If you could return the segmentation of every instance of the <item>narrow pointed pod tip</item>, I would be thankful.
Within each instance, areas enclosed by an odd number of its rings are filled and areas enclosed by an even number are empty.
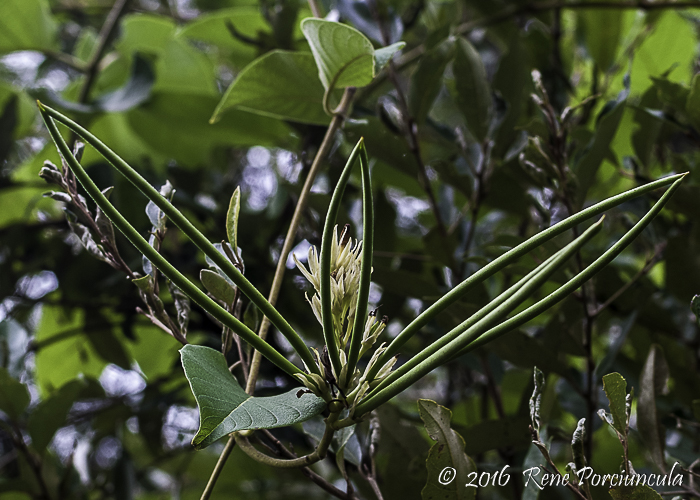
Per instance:
[[[133,227],[109,201],[85,171],[82,166],[73,155],[57,128],[53,118],[47,110],[41,110],[42,116],[51,136],[61,155],[66,161],[80,183],[103,212],[112,222],[147,259],[181,290],[218,320],[238,334],[248,343],[281,369],[291,376],[302,371],[288,360],[265,341],[261,339],[251,330],[211,299],[176,269],[141,236],[139,232]]]
[[[149,199],[154,202],[173,223],[238,286],[242,293],[252,301],[290,343],[294,349],[314,373],[320,373],[314,362],[311,352],[306,344],[286,320],[225,256],[221,254],[201,232],[173,205],[152,186],[132,167],[91,133],[69,118],[48,106],[43,105],[42,113],[49,116],[62,123],[76,133],[92,146],[116,169],[123,175]]]
[[[359,404],[356,409],[356,414],[361,415],[374,409],[399,393],[443,362],[447,362],[455,356],[455,351],[460,354],[470,351],[527,322],[559,302],[582,285],[620,254],[646,227],[659,212],[683,181],[683,175],[674,176],[673,184],[644,216],[617,242],[583,271],[553,293],[520,313],[485,332],[479,334],[475,340],[468,331],[453,342],[441,348],[437,353],[414,366],[410,371],[384,388],[377,387],[370,396]],[[580,238],[590,231],[595,232],[600,230],[602,219],[586,231]],[[527,289],[525,285],[520,292]]]
[[[349,350],[347,375],[352,378],[358,359],[364,332],[365,318],[367,314],[373,257],[374,211],[370,171],[367,151],[362,138],[360,138],[360,163],[362,174],[363,232],[361,272],[357,303]]]
[[[395,337],[381,356],[369,376],[375,376],[379,367],[384,365],[391,357],[395,355],[404,344],[434,317],[452,304],[475,286],[487,279],[508,265],[539,246],[580,223],[628,200],[681,180],[687,173],[671,175],[629,190],[595,204],[575,214],[544,230],[503,254],[467,278],[418,316]]]
[[[524,302],[541,286],[547,281],[550,276],[602,229],[602,217],[578,237],[561,249],[476,313],[416,355],[386,378],[370,393],[370,397],[375,390],[378,394],[387,387],[395,383],[403,377],[407,378],[406,384],[413,383],[412,373],[429,360],[433,368],[447,361],[445,351],[458,343],[466,343],[465,338],[475,339],[496,323],[503,320],[506,316]]]
[[[320,285],[321,313],[324,339],[328,350],[330,359],[336,374],[340,374],[342,368],[340,359],[338,342],[335,337],[332,314],[331,277],[331,252],[334,226],[335,226],[340,205],[352,168],[362,148],[362,141],[360,140],[353,149],[342,172],[332,196],[327,213],[322,237],[320,257]]]
[[[617,257],[644,229],[661,210],[665,204],[682,182],[683,177],[679,177],[673,184],[642,219],[616,243],[612,247],[580,273],[571,280],[544,299],[533,305],[489,331],[459,351],[456,357],[483,345],[532,319],[545,310],[566,297]]]

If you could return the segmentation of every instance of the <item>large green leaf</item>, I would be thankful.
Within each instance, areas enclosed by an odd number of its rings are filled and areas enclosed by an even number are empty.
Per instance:
[[[56,24],[50,13],[48,2],[44,0],[1,0],[0,5],[0,53],[4,53],[21,50],[48,49],[52,46],[56,29]]]
[[[244,391],[229,371],[225,358],[219,351],[203,346],[190,345],[185,346],[180,350],[184,371],[199,407],[200,415],[200,428],[192,442],[197,449],[204,448],[224,436],[236,431],[251,429],[266,429],[286,426],[305,421],[322,412],[326,407],[325,401],[303,389],[298,388],[277,396],[267,397],[252,397]]]
[[[131,110],[127,116],[129,126],[145,144],[167,157],[188,165],[208,163],[212,147],[228,145],[281,145],[288,135],[288,129],[285,124],[267,117],[252,114],[242,110],[230,110],[219,122],[212,126],[209,122],[211,110],[216,106],[217,98],[204,95],[156,92],[146,104]]]
[[[174,36],[165,46],[156,63],[156,72],[157,78],[153,90],[160,92],[167,92],[197,94],[212,96],[218,96],[216,68],[213,62],[204,54],[190,45],[189,40]]]
[[[474,499],[477,489],[463,486],[467,483],[468,475],[472,472],[477,472],[474,462],[464,453],[465,443],[462,437],[450,427],[452,412],[448,409],[430,400],[420,399],[418,403],[420,416],[430,437],[437,442],[430,450],[426,463],[428,470],[428,480],[421,493],[424,500],[436,498],[463,499]]]
[[[222,54],[233,63],[235,67],[240,68],[253,61],[259,50],[256,46],[233,36],[226,25],[230,23],[238,34],[251,40],[256,40],[271,36],[270,31],[270,24],[266,21],[260,8],[256,6],[242,6],[205,13],[183,26],[179,32],[178,36],[211,44],[217,47]]]
[[[96,325],[86,325],[84,309],[75,309],[69,312],[60,307],[45,305],[42,308],[41,320],[36,331],[36,341],[38,345],[38,350],[36,354],[36,380],[41,392],[47,394],[81,374],[98,378],[107,363],[96,351],[92,344],[86,337],[85,332]]]
[[[478,52],[467,40],[460,38],[457,43],[453,67],[455,80],[456,102],[465,118],[470,131],[478,141],[483,141],[488,133],[492,114],[492,102],[491,93],[484,65]]]
[[[211,120],[213,124],[219,120],[223,112],[233,107],[262,115],[305,123],[324,125],[329,124],[330,118],[324,111],[322,105],[324,89],[318,78],[314,59],[311,54],[277,50],[260,57],[244,68],[228,89],[216,108]]]
[[[121,35],[116,44],[117,49],[124,55],[128,55],[137,52],[145,52],[151,54],[161,54],[173,36],[176,28],[176,24],[172,19],[162,16],[152,15],[139,13],[125,16],[121,23]]]
[[[29,393],[26,386],[11,376],[5,368],[0,367],[0,410],[7,414],[12,419],[17,419],[26,408],[30,401]]]

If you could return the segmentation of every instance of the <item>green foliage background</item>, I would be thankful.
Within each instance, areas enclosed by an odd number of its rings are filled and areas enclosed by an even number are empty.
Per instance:
[[[687,466],[700,455],[700,334],[689,302],[700,289],[700,81],[697,54],[700,11],[662,2],[652,8],[591,8],[582,2],[392,0],[380,3],[328,0],[320,8],[363,32],[379,48],[401,40],[408,44],[395,61],[395,80],[382,73],[358,93],[351,113],[317,179],[297,237],[295,251],[304,256],[309,243],[318,246],[331,191],[354,141],[364,135],[372,164],[376,217],[375,254],[371,303],[390,319],[386,340],[459,281],[496,256],[581,207],[672,172],[691,172],[666,209],[628,250],[596,277],[584,303],[579,292],[525,327],[438,369],[378,412],[377,480],[386,498],[418,498],[426,482],[429,439],[418,414],[417,398],[430,398],[452,410],[452,423],[479,471],[495,471],[509,463],[513,476],[508,487],[489,487],[479,493],[490,498],[536,498],[538,491],[522,489],[520,469],[541,461],[528,430],[533,365],[548,375],[541,407],[553,458],[561,469],[571,460],[570,439],[581,417],[593,425],[587,458],[596,471],[617,473],[623,452],[616,435],[595,413],[608,405],[602,389],[602,375],[619,371],[637,395],[651,384],[655,389],[634,405],[629,457],[638,472],[656,472],[677,460]],[[50,188],[37,175],[45,159],[61,164],[33,103],[37,97],[70,114],[158,186],[170,180],[177,190],[174,202],[214,242],[224,240],[227,204],[237,185],[243,191],[238,233],[248,279],[266,294],[301,186],[330,120],[322,105],[324,91],[299,22],[312,15],[306,2],[238,0],[134,1],[128,4],[98,61],[90,61],[112,3],[93,0],[3,0],[0,4],[0,452],[1,498],[199,498],[223,444],[196,453],[189,445],[198,424],[197,408],[179,362],[178,343],[136,312],[141,303],[135,288],[123,275],[90,256],[69,229],[61,202],[41,195]],[[263,468],[235,449],[211,498],[327,498],[326,494],[298,471]],[[568,240],[562,237],[488,281],[426,327],[401,350],[404,360],[456,325]],[[100,187],[116,186],[110,198],[143,235],[147,233],[146,200],[87,147],[83,162]],[[296,270],[288,271],[276,306],[312,346],[322,343],[321,329],[303,296],[309,287]],[[592,261],[649,209],[654,199],[643,196],[610,212],[605,230],[580,255],[584,264]],[[162,251],[179,270],[195,279],[207,264],[189,241],[171,229]],[[557,137],[537,103],[531,71],[538,69],[555,113],[574,106],[565,137]],[[188,341],[220,348],[220,331],[201,311],[192,308]],[[360,174],[349,184],[339,218],[361,235]],[[299,385],[265,362],[256,395],[277,394]],[[294,66],[245,67],[276,49],[296,51]],[[276,434],[299,450],[310,449],[312,431],[298,426]],[[349,474],[361,498],[373,498],[368,484],[348,458]],[[369,437],[361,428],[345,454],[368,455]],[[131,268],[140,270],[140,255],[118,234],[120,251]],[[330,459],[316,470],[344,488],[341,473]],[[533,301],[572,275],[578,264],[572,261]],[[209,121],[231,82],[237,82],[215,121]],[[562,488],[541,491],[543,499],[570,495]],[[285,353],[291,351],[274,331],[269,340]],[[96,69],[87,96],[82,93],[90,66]],[[173,309],[167,287],[161,287],[166,308]],[[593,488],[594,498],[609,498],[604,488]],[[551,167],[564,152],[563,172]],[[543,155],[529,138],[539,137]]]

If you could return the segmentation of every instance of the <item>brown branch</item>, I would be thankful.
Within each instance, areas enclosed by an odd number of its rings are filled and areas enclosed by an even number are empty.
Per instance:
[[[78,102],[82,103],[86,103],[91,89],[97,76],[100,62],[108,45],[112,38],[120,18],[125,12],[130,0],[117,0],[110,11],[99,34],[97,43],[85,70],[86,74],[86,78],[80,90]]]

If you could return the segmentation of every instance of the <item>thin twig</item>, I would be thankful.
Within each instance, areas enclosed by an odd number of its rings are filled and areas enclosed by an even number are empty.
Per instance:
[[[233,436],[231,436],[221,454],[205,488],[201,496],[201,500],[205,500],[209,498],[219,477],[230,454],[235,446],[236,442]]]
[[[302,473],[323,489],[341,500],[352,500],[353,497],[344,492],[323,478],[308,467],[301,468]],[[297,458],[296,454],[284,446],[282,442],[278,439],[267,429],[263,429],[262,432],[273,444],[276,447],[279,454],[287,458],[292,459]]]
[[[46,56],[57,61],[62,63],[73,69],[82,73],[85,73],[87,70],[87,64],[82,61],[73,55],[57,51],[49,50],[45,50],[41,52]]]
[[[318,18],[322,18],[323,17],[322,12],[319,5],[317,0],[308,0],[308,3],[314,17]]]
[[[593,317],[597,316],[608,307],[640,279],[647,274],[656,264],[660,259],[663,252],[666,246],[665,242],[657,246],[654,255],[647,260],[644,267],[633,277],[629,280],[615,292],[602,304],[595,309],[591,314]]]
[[[78,102],[82,103],[86,103],[89,97],[90,91],[97,76],[100,62],[109,43],[113,36],[119,20],[125,12],[130,0],[117,0],[110,11],[99,34],[97,43],[85,70],[86,76],[85,80],[80,90]]]
[[[414,157],[418,172],[418,180],[421,188],[425,191],[439,231],[442,238],[445,243],[445,248],[450,248],[447,244],[448,231],[441,214],[427,173],[427,169],[421,154],[418,133],[418,126],[414,118],[411,114],[406,96],[398,80],[396,69],[393,60],[389,60],[386,71],[397,93],[406,133],[405,138],[410,151]],[[380,27],[384,44],[389,46],[390,40],[386,28],[380,17],[374,2],[370,2],[370,6],[374,19]],[[450,268],[455,271],[454,255],[449,255]]]

